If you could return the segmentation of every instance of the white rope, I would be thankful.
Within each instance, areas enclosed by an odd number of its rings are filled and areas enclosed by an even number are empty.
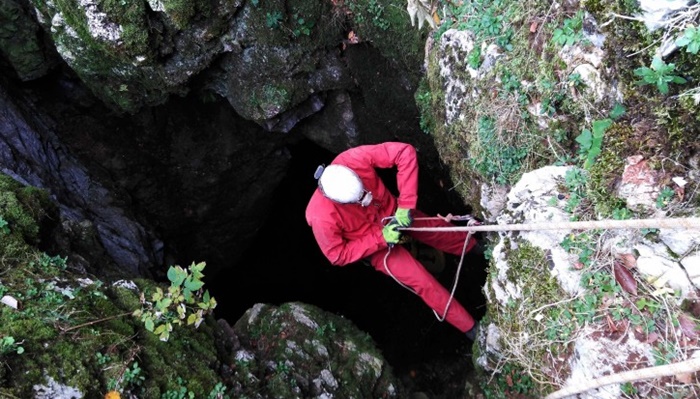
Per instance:
[[[671,364],[627,371],[615,374],[605,376],[561,389],[546,396],[545,399],[558,399],[562,398],[607,385],[660,377],[694,372],[700,370],[700,358],[694,355],[691,359]],[[694,354],[699,354],[699,351]]]
[[[700,230],[700,218],[696,217],[691,217],[687,218],[636,219],[622,220],[580,221],[572,222],[532,223],[520,224],[484,225],[442,227],[400,227],[399,230],[416,231],[468,231],[472,232],[485,231],[522,231],[545,230],[581,230],[604,229],[630,229],[653,228],[682,229],[696,229]]]

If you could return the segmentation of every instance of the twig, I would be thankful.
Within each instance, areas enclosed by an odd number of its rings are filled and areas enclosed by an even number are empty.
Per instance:
[[[611,23],[617,18],[635,21],[641,22],[645,21],[642,18],[636,17],[627,16],[619,14],[612,12],[611,11],[608,15],[612,17],[611,19],[600,25],[601,28],[605,27]]]
[[[8,393],[3,389],[2,390],[0,393],[4,399],[6,397],[16,399],[21,399],[18,397]]]
[[[63,334],[64,333],[73,330],[81,328],[87,326],[95,324],[114,319],[128,315],[129,315],[133,312],[126,312],[121,314],[120,314],[100,319],[67,328],[59,328]]]

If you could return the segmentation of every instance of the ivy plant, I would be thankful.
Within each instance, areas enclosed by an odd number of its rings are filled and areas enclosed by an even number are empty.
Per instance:
[[[562,26],[554,30],[552,36],[552,41],[557,44],[563,46],[567,45],[570,46],[580,41],[584,38],[583,31],[583,15],[581,11],[579,11],[571,18],[565,19]]]
[[[686,51],[693,54],[697,54],[700,49],[700,29],[694,26],[689,26],[684,32],[682,36],[678,37],[674,44],[680,47],[686,47]]]
[[[584,129],[580,135],[574,140],[580,144],[579,153],[584,162],[584,168],[590,168],[601,151],[601,147],[605,131],[612,125],[613,121],[607,118],[606,119],[593,121],[591,130]]]
[[[141,319],[146,329],[156,334],[163,341],[167,341],[174,325],[181,325],[185,322],[198,328],[206,315],[213,311],[217,304],[216,300],[207,291],[203,291],[204,283],[201,279],[205,276],[202,272],[206,264],[202,262],[195,264],[194,262],[186,270],[179,266],[171,266],[166,274],[171,284],[167,291],[159,287],[150,295],[150,302],[142,298],[143,307],[133,312],[133,316]]]
[[[9,224],[4,218],[0,216],[0,233],[5,234],[3,235],[8,235],[12,232],[11,231],[9,227]]]
[[[3,354],[15,353],[20,354],[24,353],[24,348],[20,345],[21,343],[16,342],[14,336],[5,336],[0,338],[0,354],[5,355]]]
[[[600,152],[604,135],[608,128],[612,125],[614,120],[620,118],[626,111],[622,105],[616,104],[610,112],[609,117],[601,120],[593,120],[591,130],[585,129],[582,132],[575,140],[579,145],[579,156],[584,162],[584,168],[588,169],[592,166]]]
[[[653,59],[650,67],[641,67],[634,70],[634,74],[642,79],[636,82],[640,85],[655,84],[656,86],[662,94],[667,94],[669,91],[669,83],[684,84],[687,80],[674,74],[675,70],[675,64],[671,63],[667,64],[658,56],[653,58]]]

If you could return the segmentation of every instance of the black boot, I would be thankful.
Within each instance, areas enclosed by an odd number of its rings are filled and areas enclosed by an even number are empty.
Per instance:
[[[475,341],[478,331],[479,325],[478,321],[477,321],[470,330],[469,329],[466,333],[467,338],[472,341]]]

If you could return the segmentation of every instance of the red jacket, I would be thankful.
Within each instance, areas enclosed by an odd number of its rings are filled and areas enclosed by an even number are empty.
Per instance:
[[[339,204],[325,197],[317,187],[306,209],[306,218],[323,253],[333,265],[343,266],[360,260],[381,249],[388,247],[382,233],[382,218],[394,215],[397,207],[415,209],[417,204],[418,176],[418,167],[415,147],[408,144],[396,142],[388,142],[383,144],[358,146],[340,153],[331,163],[344,165],[356,172],[362,181],[365,189],[372,193],[373,201],[371,205],[363,207],[359,204]],[[397,167],[397,184],[399,192],[398,200],[385,186],[374,168],[391,168]]]

